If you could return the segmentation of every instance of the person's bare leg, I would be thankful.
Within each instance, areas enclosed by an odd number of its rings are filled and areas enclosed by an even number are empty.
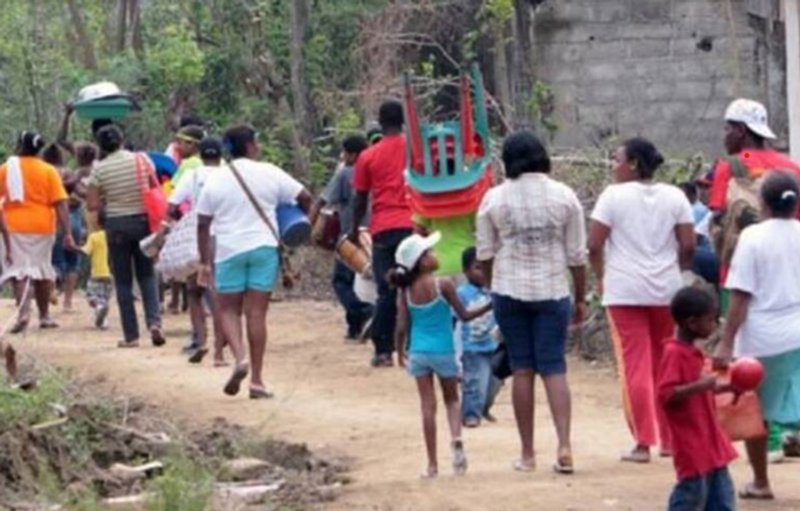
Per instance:
[[[463,441],[461,437],[462,431],[462,422],[461,409],[459,397],[459,382],[458,378],[448,378],[440,380],[447,416],[451,437],[451,446],[453,453],[453,470],[456,475],[463,475],[467,469],[467,459],[465,454]]]
[[[245,295],[244,306],[244,312],[246,320],[248,342],[250,351],[251,375],[251,385],[258,388],[264,388],[263,373],[264,358],[267,341],[267,327],[266,323],[267,313],[271,296],[271,293],[260,292],[256,291],[247,291]]]
[[[27,324],[30,318],[30,310],[31,298],[33,295],[33,290],[30,289],[31,284],[29,279],[14,279],[13,282],[15,302],[19,310],[17,325]],[[12,331],[13,333],[17,330],[16,325]]]
[[[168,308],[169,312],[173,314],[180,314],[180,302],[182,291],[182,286],[180,282],[173,281],[169,283],[170,291],[170,302]]]
[[[459,384],[457,378],[448,378],[440,380],[444,403],[446,408],[447,418],[452,441],[460,440],[462,435],[462,422],[458,389]]]
[[[48,280],[35,280],[33,284],[36,302],[39,313],[40,321],[49,320],[50,318],[49,314],[50,298],[54,284]]]
[[[237,366],[241,364],[246,358],[242,337],[242,328],[241,319],[244,297],[244,293],[233,293],[229,294],[217,294],[219,309],[220,323],[233,354]]]
[[[558,451],[557,455],[559,459],[571,455],[570,427],[571,425],[571,396],[566,374],[555,374],[542,377],[546,392],[558,439]]]
[[[426,476],[433,477],[438,474],[437,448],[436,427],[436,400],[433,374],[415,378],[420,398],[423,432],[428,462]]]
[[[228,344],[226,340],[224,332],[221,323],[219,307],[216,291],[212,289],[207,289],[206,292],[212,319],[214,338],[214,360],[215,364],[224,364],[224,347]]]
[[[533,370],[526,369],[513,372],[512,393],[512,398],[514,413],[521,444],[521,459],[518,461],[527,467],[532,467],[535,463],[535,458],[533,437],[534,419],[534,388],[535,374]]]
[[[9,377],[12,382],[17,382],[18,368],[17,364],[16,351],[10,343],[4,343],[0,342],[0,350],[1,348],[4,356],[6,369]]]
[[[197,286],[195,277],[191,277],[187,282],[189,306],[190,318],[195,340],[198,344],[198,347],[202,349],[206,347],[207,341],[207,333],[204,308],[203,303],[203,289]]]
[[[768,477],[767,444],[768,439],[765,435],[764,437],[745,441],[747,456],[753,472],[753,480],[752,487],[760,492],[767,492],[771,493],[770,485]]]
[[[73,300],[74,292],[77,286],[78,276],[77,272],[67,272],[64,277],[62,286],[63,296],[63,302],[62,306],[65,311],[71,311],[73,308]]]

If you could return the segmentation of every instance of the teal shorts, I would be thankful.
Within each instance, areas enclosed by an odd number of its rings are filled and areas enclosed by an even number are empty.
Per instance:
[[[800,348],[780,355],[759,358],[764,367],[765,377],[758,390],[759,397],[761,401],[763,414],[766,421],[789,425],[800,423]]]
[[[276,284],[279,268],[279,259],[277,247],[263,246],[234,256],[215,264],[215,269],[214,273],[216,292],[226,294],[241,293],[247,291],[271,292]]]

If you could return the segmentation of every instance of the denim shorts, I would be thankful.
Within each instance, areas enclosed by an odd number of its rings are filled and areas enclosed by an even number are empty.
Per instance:
[[[416,378],[433,374],[441,378],[455,378],[459,376],[460,370],[454,353],[410,353],[408,357],[407,370],[410,375]]]
[[[499,328],[506,342],[511,370],[531,370],[543,376],[566,373],[565,346],[571,314],[571,302],[569,297],[559,300],[535,301],[523,301],[494,293],[493,298],[494,313]]]
[[[669,500],[668,511],[693,511],[697,510],[714,511],[736,511],[736,500],[734,486],[727,467],[723,467],[715,470],[708,474],[679,481],[674,488]]]
[[[275,288],[279,267],[279,258],[277,248],[273,247],[263,246],[234,256],[225,260],[216,263],[214,274],[216,291],[225,294],[241,293],[250,290],[262,292],[270,292]]]

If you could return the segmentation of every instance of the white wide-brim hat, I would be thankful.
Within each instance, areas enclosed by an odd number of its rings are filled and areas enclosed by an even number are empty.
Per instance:
[[[395,258],[395,262],[407,270],[412,270],[425,252],[435,246],[441,239],[441,234],[437,231],[427,236],[423,236],[419,234],[414,234],[408,237],[401,242],[396,251]]]
[[[776,135],[771,129],[768,124],[768,115],[765,106],[761,103],[748,99],[741,98],[733,101],[728,107],[725,113],[725,119],[726,121],[743,123],[754,133],[766,139],[775,139]]]

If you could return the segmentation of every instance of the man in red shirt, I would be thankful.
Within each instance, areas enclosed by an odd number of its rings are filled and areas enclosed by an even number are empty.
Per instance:
[[[728,185],[732,175],[731,161],[734,157],[747,169],[750,176],[754,179],[771,170],[784,170],[793,172],[800,177],[800,166],[785,155],[767,147],[766,140],[776,139],[775,135],[768,125],[767,110],[761,103],[746,99],[737,99],[730,104],[725,113],[725,132],[724,145],[730,157],[719,160],[714,169],[709,201],[709,207],[716,212],[724,212],[727,206],[727,197]]]
[[[372,268],[378,287],[378,296],[372,330],[372,337],[376,353],[372,361],[373,367],[388,367],[393,365],[394,334],[396,318],[396,292],[389,287],[385,276],[394,265],[396,250],[401,241],[412,233],[411,211],[407,202],[404,172],[406,167],[406,141],[403,132],[404,118],[403,107],[400,102],[391,100],[383,103],[379,110],[379,120],[384,138],[360,154],[352,181],[356,193],[354,204],[354,215],[350,239],[358,243],[358,228],[366,214],[368,199],[371,194],[372,204],[370,231],[372,236],[373,252]]]
[[[736,452],[717,421],[714,402],[714,393],[731,391],[730,385],[719,384],[713,375],[703,375],[704,353],[693,344],[713,334],[717,326],[717,309],[713,296],[698,288],[685,288],[676,294],[671,305],[671,313],[678,327],[678,337],[665,342],[658,388],[658,399],[665,413],[672,439],[673,459],[678,481],[669,500],[669,511],[704,510],[734,511],[736,506],[733,484],[727,466],[736,456]]]

